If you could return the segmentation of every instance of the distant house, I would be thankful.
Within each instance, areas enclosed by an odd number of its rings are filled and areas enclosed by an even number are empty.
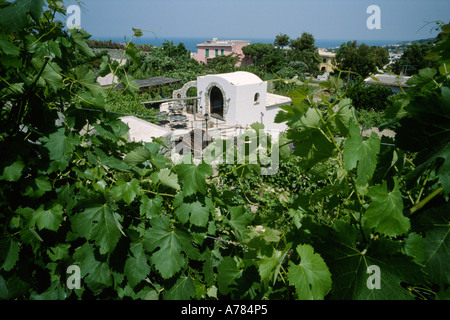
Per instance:
[[[333,72],[333,68],[331,67],[333,64],[333,60],[336,56],[336,54],[331,52],[328,52],[323,50],[319,50],[319,52],[318,52],[320,60],[324,62],[322,63],[320,63],[319,66],[319,70],[322,71],[326,72],[331,73]]]
[[[236,66],[246,66],[251,64],[251,59],[243,54],[242,48],[250,44],[250,41],[240,40],[220,40],[214,37],[213,39],[197,45],[197,53],[193,53],[193,58],[202,64],[206,64],[214,58],[220,56],[236,54],[241,57],[241,59]]]

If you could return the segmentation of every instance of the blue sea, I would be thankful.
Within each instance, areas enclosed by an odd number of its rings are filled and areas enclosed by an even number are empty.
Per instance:
[[[201,37],[190,37],[192,38],[184,37],[164,37],[147,36],[139,38],[133,38],[133,42],[140,45],[147,44],[157,46],[162,46],[163,42],[170,41],[177,45],[182,42],[188,51],[197,52],[197,44],[205,42],[207,40],[211,40],[211,38]],[[404,40],[378,40],[340,39],[316,39],[315,44],[318,48],[331,48],[338,47],[343,43],[350,41],[357,40],[358,44],[364,43],[371,46],[382,46],[406,41]],[[224,40],[247,40],[252,42],[250,43],[273,43],[275,39],[263,38],[246,38],[237,37],[233,38],[228,38]],[[115,37],[94,37],[93,35],[92,40],[110,40],[114,42],[124,43],[128,41],[129,38],[113,36]]]

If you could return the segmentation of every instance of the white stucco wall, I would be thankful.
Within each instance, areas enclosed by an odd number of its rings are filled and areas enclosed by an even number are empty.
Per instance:
[[[266,129],[276,129],[282,131],[287,128],[285,124],[278,124],[274,123],[275,117],[279,110],[279,106],[285,104],[290,104],[291,100],[289,98],[267,93],[268,83],[262,80],[254,74],[246,72],[235,72],[233,73],[223,74],[198,77],[197,82],[198,95],[200,96],[199,105],[199,113],[203,114],[207,113],[211,114],[210,101],[210,92],[213,87],[217,87],[221,90],[224,97],[224,119],[227,124],[231,126],[240,125],[245,127],[257,122],[263,123]],[[257,101],[255,101],[255,97],[258,93]]]
[[[238,87],[238,96],[237,103],[235,107],[236,117],[238,123],[244,126],[249,126],[256,122],[261,122],[262,118],[261,113],[265,112],[266,99],[267,93],[267,82],[260,82],[262,83],[252,85],[242,86]],[[257,102],[255,102],[255,95],[259,93],[259,97]]]

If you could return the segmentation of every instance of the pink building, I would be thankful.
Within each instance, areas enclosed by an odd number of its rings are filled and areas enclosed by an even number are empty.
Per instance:
[[[250,41],[238,40],[218,40],[217,38],[213,38],[213,39],[197,45],[198,52],[193,54],[193,58],[202,64],[206,64],[215,57],[219,56],[235,54],[239,55],[241,59],[236,66],[246,66],[251,65],[252,61],[250,57],[246,57],[243,53],[242,48],[250,44]]]

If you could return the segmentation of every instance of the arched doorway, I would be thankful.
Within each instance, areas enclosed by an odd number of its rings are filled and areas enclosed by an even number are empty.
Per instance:
[[[191,81],[185,84],[184,84],[182,88],[178,90],[174,90],[173,93],[173,98],[176,99],[197,98],[197,81]],[[197,99],[188,99],[182,102],[184,105],[186,109],[184,110],[188,113],[193,114],[196,112],[197,108]]]
[[[218,117],[224,118],[224,98],[222,92],[218,87],[215,86],[211,89],[210,94],[210,112],[215,115],[220,116]]]

